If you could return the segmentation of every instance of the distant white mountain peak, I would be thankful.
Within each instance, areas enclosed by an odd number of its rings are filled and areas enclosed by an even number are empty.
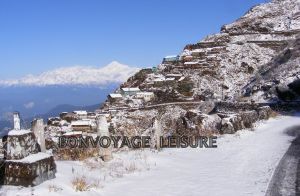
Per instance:
[[[47,71],[37,75],[28,75],[24,77],[18,79],[0,80],[0,86],[36,86],[59,85],[96,85],[103,86],[112,83],[120,83],[126,81],[128,78],[139,70],[139,68],[126,65],[120,63],[116,61],[114,61],[103,67],[87,66],[75,66],[58,68],[53,70]]]

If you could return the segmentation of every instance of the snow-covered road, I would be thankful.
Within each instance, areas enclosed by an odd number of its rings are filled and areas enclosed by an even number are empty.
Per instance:
[[[98,195],[112,196],[121,195],[161,196],[176,195],[184,196],[219,195],[225,196],[230,195],[238,196],[247,195],[265,195],[268,184],[277,165],[289,146],[293,138],[284,133],[286,128],[300,124],[300,117],[287,116],[274,119],[259,124],[255,131],[244,130],[232,135],[225,135],[217,139],[218,148],[214,149],[165,149],[161,152],[157,153],[153,153],[148,151],[143,151],[139,156],[145,154],[150,170],[137,170],[133,173],[100,183],[103,187],[93,188],[89,191],[85,192],[74,192],[71,186],[72,175],[71,168],[81,167],[81,164],[69,162],[57,162],[58,168],[57,178],[42,184],[32,189],[26,188],[18,189],[7,186],[1,189],[8,195],[15,195],[26,191],[35,195]],[[101,176],[104,170],[95,170],[83,172],[87,176],[91,177]],[[119,156],[118,159],[133,160],[132,156],[128,153]],[[49,185],[55,185],[61,189],[56,192],[49,192]],[[135,167],[141,167],[144,162],[139,162]]]
[[[137,175],[128,176],[103,188],[104,195],[174,195],[224,195],[256,195],[254,196],[264,195],[273,172],[281,158],[286,151],[292,139],[293,138],[283,133],[286,128],[295,125],[300,125],[300,119],[296,117],[284,117],[279,119],[269,121],[260,125],[254,132],[246,131],[241,131],[235,135],[227,135],[219,139],[217,149],[169,149],[162,152],[153,157],[156,161],[157,167],[149,172]]]

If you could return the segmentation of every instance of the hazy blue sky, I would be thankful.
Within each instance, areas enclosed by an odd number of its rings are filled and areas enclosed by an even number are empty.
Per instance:
[[[28,74],[34,74],[60,67],[79,65],[103,66],[114,60],[133,66],[150,66],[157,65],[165,55],[178,54],[186,44],[196,42],[209,34],[219,32],[222,25],[233,21],[242,15],[252,6],[266,1],[263,0],[161,0],[53,0],[0,0],[0,79],[16,78]]]

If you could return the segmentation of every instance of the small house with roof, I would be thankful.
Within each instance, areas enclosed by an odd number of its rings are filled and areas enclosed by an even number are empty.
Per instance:
[[[138,99],[142,99],[147,102],[152,100],[154,97],[154,93],[152,92],[139,92],[136,94],[136,98]]]
[[[121,88],[121,94],[125,96],[130,96],[135,95],[139,92],[141,92],[141,90],[137,87],[132,87],[128,88]]]
[[[87,118],[87,111],[81,110],[77,111],[73,111],[73,112],[79,119],[83,119]]]
[[[86,119],[82,120],[74,121],[71,122],[71,126],[74,132],[75,131],[79,131],[90,132],[94,130],[96,126],[94,122],[90,119]]]

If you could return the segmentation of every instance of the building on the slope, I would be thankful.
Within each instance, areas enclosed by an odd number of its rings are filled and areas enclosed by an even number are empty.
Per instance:
[[[157,67],[152,67],[152,72],[155,73],[157,72]]]
[[[80,137],[84,134],[83,133],[82,131],[69,131],[71,132],[67,132],[62,135],[65,137]]]
[[[87,111],[81,110],[77,111],[73,111],[74,114],[80,119],[86,119],[87,117],[87,113],[88,115]]]
[[[60,116],[61,119],[64,119],[68,114],[68,112],[61,112],[59,116]]]
[[[185,62],[184,65],[185,68],[194,69],[200,69],[204,67],[208,67],[209,65],[207,62],[193,61],[191,62]]]
[[[128,95],[130,96],[135,95],[139,92],[141,92],[141,90],[137,87],[133,87],[129,88],[121,88],[121,94],[125,96],[129,96]]]
[[[155,88],[156,87],[161,87],[167,85],[173,85],[176,81],[174,77],[172,78],[158,78],[153,80]]]
[[[60,121],[62,120],[58,117],[50,117],[52,118],[48,118],[47,125],[56,126],[60,126]]]
[[[96,119],[97,115],[95,112],[88,112],[87,115],[87,119]]]
[[[153,92],[138,92],[135,97],[138,99],[142,99],[146,102],[151,101],[155,96]]]
[[[79,120],[78,115],[72,112],[64,112],[60,114],[60,119],[62,120],[66,120],[67,122],[76,121],[74,120]]]
[[[121,101],[123,98],[122,94],[121,94],[112,93],[108,95],[108,99],[110,103]]]
[[[187,56],[182,56],[183,61],[186,62],[193,61],[194,59],[195,58],[191,55],[185,55]]]
[[[92,132],[96,127],[95,123],[90,119],[86,119],[82,120],[74,121],[71,122],[71,126],[73,130],[74,131],[75,131]]]
[[[182,76],[182,74],[168,74],[164,77],[169,78],[175,78],[177,80],[181,78]]]
[[[171,63],[179,61],[179,55],[170,55],[163,58],[163,63]]]

